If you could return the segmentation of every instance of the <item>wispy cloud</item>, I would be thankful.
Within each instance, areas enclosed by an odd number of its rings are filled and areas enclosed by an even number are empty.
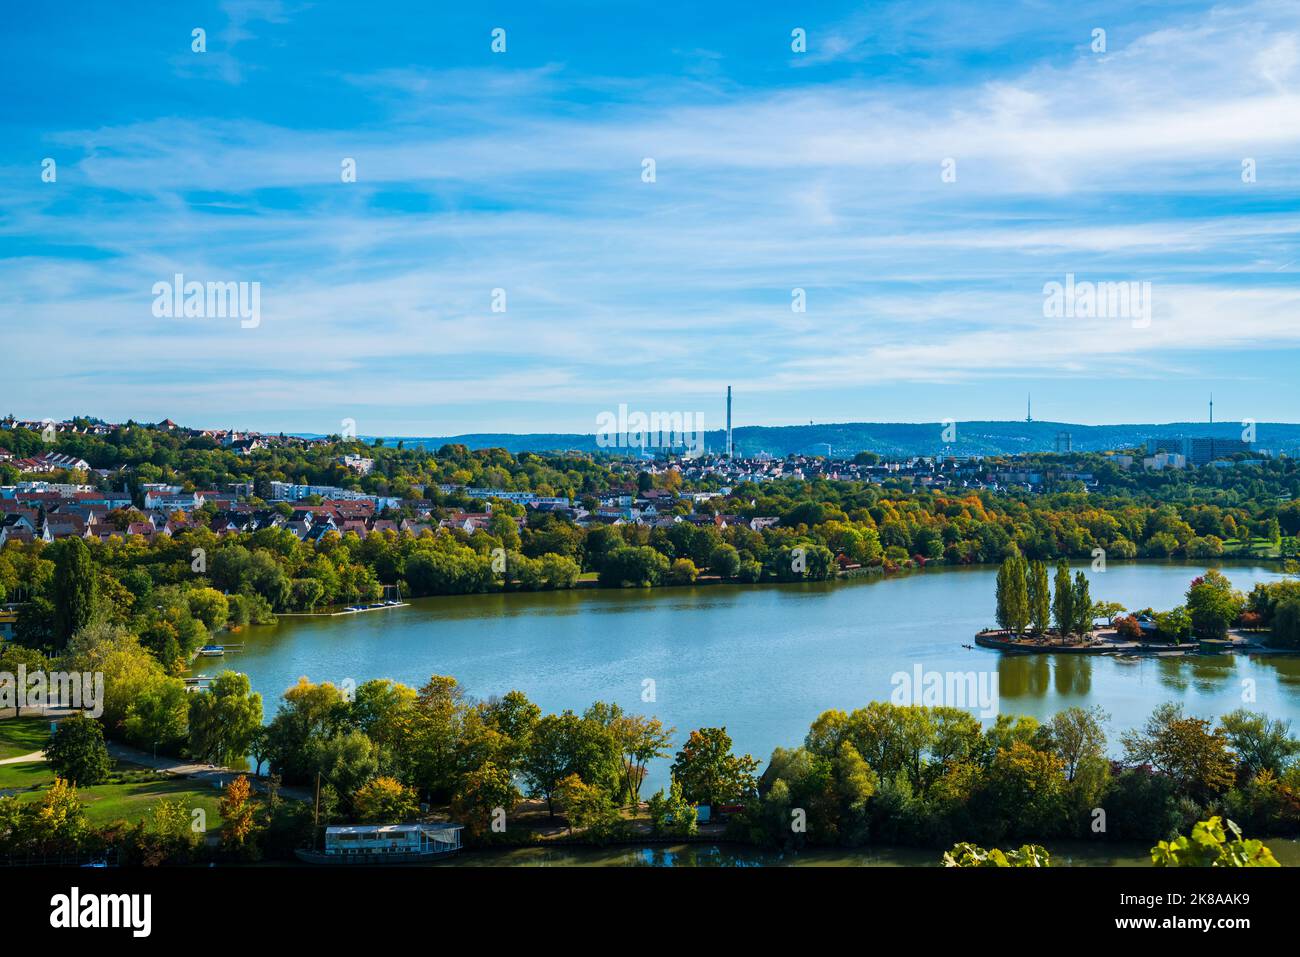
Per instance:
[[[993,75],[974,69],[908,82],[908,70],[822,75],[819,70],[886,57],[908,63],[997,49],[1052,19],[1031,7],[953,50],[947,23],[892,7],[888,30],[874,14],[851,15],[817,33],[816,54],[772,81],[740,83],[732,55],[683,43],[680,54],[709,67],[679,81],[583,71],[565,49],[522,66],[484,61],[438,68],[369,56],[355,68],[319,73],[349,106],[302,124],[282,102],[235,111],[147,112],[99,126],[58,122],[40,133],[46,149],[62,157],[58,184],[34,183],[26,159],[6,161],[0,188],[0,279],[8,294],[0,309],[8,343],[47,361],[18,365],[4,393],[23,413],[94,411],[104,403],[205,420],[217,410],[258,414],[262,427],[308,428],[313,416],[329,419],[342,396],[373,411],[375,432],[429,421],[428,430],[582,428],[597,409],[636,394],[667,409],[738,381],[771,418],[789,420],[790,395],[820,410],[911,383],[941,384],[962,402],[978,404],[982,381],[1103,376],[1159,386],[1169,375],[1216,375],[1224,351],[1300,349],[1296,316],[1300,167],[1300,16],[1292,6],[1268,4],[1181,10],[1176,19],[1116,30],[1104,56],[1077,42]],[[1098,280],[1151,281],[1156,305],[1151,327],[1044,319],[1041,286],[1070,272]],[[212,320],[154,319],[150,286],[179,272],[195,279],[261,281],[264,322],[253,331]],[[255,37],[309,28],[311,8],[230,2],[223,49],[257,51],[222,77],[233,89],[278,66]],[[791,312],[792,288],[806,290],[809,312]],[[506,290],[507,312],[491,311],[493,289]],[[656,161],[656,183],[641,180],[645,157]],[[342,181],[343,160],[356,161],[357,182]],[[879,417],[910,418],[905,401]],[[940,178],[946,159],[955,161],[956,182]],[[1253,161],[1258,181],[1242,182],[1245,159]]]

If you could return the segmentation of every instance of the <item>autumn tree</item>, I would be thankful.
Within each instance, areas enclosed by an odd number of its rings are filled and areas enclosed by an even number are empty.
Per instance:
[[[240,774],[232,779],[226,787],[223,796],[219,802],[219,811],[222,818],[221,836],[222,846],[228,850],[242,851],[247,848],[254,824],[254,809],[251,803],[251,785],[247,776]]]
[[[739,756],[732,754],[732,740],[724,727],[698,729],[691,732],[687,741],[677,754],[671,769],[673,779],[680,782],[684,799],[693,804],[726,804],[744,800],[755,794],[756,784],[755,773],[760,763],[749,754]]]
[[[1225,732],[1221,729],[1212,729],[1209,721],[1185,716],[1181,704],[1167,703],[1157,707],[1142,728],[1127,731],[1121,735],[1127,763],[1135,765],[1148,764],[1169,778],[1178,792],[1202,802],[1212,799],[1233,785],[1235,768]]]
[[[378,776],[365,783],[352,796],[353,806],[359,822],[370,824],[403,823],[415,817],[419,811],[417,796],[413,790],[392,777]]]

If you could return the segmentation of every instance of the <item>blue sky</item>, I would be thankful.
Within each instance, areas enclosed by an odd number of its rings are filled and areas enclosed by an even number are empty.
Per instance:
[[[28,418],[82,415],[326,433],[351,417],[362,434],[440,435],[471,431],[592,431],[601,410],[703,411],[709,428],[721,426],[725,386],[736,388],[736,424],[1019,418],[1032,391],[1036,418],[1075,423],[1199,419],[1213,391],[1218,419],[1300,420],[1300,7],[1292,2],[1210,4],[900,3],[738,4],[516,4],[227,2],[12,6],[0,42],[0,353],[0,410]],[[191,280],[261,283],[261,322],[154,316],[152,286],[179,273]],[[1043,286],[1070,273],[1082,281],[1151,283],[1151,319],[1045,317]],[[192,29],[206,29],[207,52],[191,52]],[[807,312],[791,311],[792,289],[806,290]],[[357,182],[341,181],[343,158],[356,160]],[[790,49],[793,29],[806,30],[807,52]],[[506,52],[490,50],[496,27],[506,30]],[[505,289],[506,312],[492,312],[493,289]],[[43,159],[56,160],[56,181],[42,182]],[[1243,183],[1242,160],[1254,160],[1256,182]],[[642,182],[644,159],[655,160],[655,183]]]

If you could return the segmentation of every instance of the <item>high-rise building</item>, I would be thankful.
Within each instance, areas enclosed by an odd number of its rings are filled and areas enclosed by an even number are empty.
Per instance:
[[[1223,459],[1238,453],[1251,453],[1251,444],[1239,439],[1208,436],[1193,436],[1195,437],[1152,439],[1147,441],[1148,454],[1154,456],[1162,453],[1182,455],[1189,466],[1198,467],[1219,459]]]
[[[1070,432],[1066,431],[1057,431],[1055,438],[1055,452],[1059,454],[1068,453],[1072,453],[1072,436]]]

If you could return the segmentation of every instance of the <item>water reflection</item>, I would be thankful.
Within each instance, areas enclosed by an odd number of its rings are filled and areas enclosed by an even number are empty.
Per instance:
[[[1092,662],[1090,655],[1053,655],[1054,679],[1054,686],[1058,695],[1066,698],[1087,696],[1091,692]]]

